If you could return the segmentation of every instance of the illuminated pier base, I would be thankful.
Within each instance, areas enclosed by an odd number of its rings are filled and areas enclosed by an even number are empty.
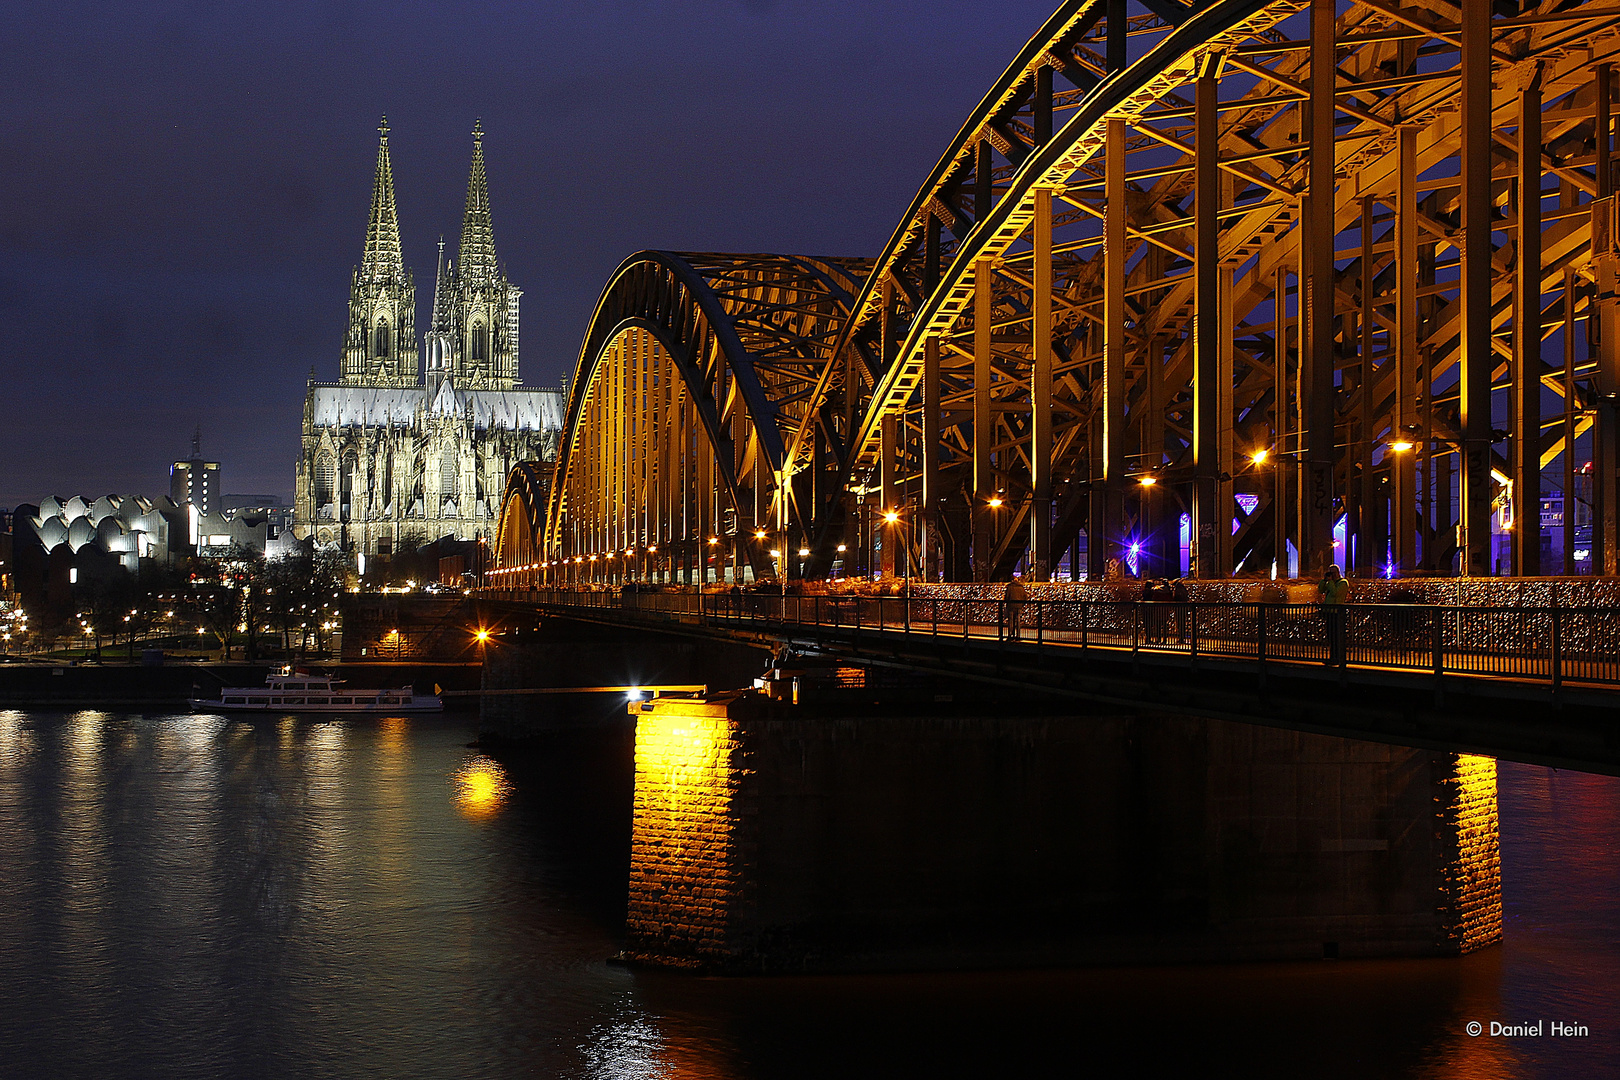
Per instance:
[[[959,715],[855,716],[773,705],[751,695],[651,702],[637,715],[635,793],[626,957],[632,961],[710,971],[781,971],[1444,955],[1490,945],[1500,937],[1495,762],[1222,722],[1175,718],[995,717],[966,708]]]

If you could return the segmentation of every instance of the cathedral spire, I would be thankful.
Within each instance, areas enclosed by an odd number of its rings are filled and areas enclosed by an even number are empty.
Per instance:
[[[473,133],[474,147],[459,252],[460,274],[463,282],[489,281],[495,278],[497,270],[488,189],[482,146],[483,133],[480,119],[476,121]]]
[[[454,286],[450,279],[453,274],[453,268],[447,266],[444,255],[445,242],[442,234],[438,241],[438,258],[435,282],[435,287],[429,328],[433,331],[448,331],[451,327],[451,310]]]
[[[404,271],[388,143],[389,127],[385,115],[378,129],[380,138],[371,207],[360,277],[364,281],[400,281],[404,276]]]

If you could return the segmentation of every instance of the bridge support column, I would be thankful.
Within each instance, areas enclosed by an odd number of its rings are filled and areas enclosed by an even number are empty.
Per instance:
[[[1514,323],[1515,353],[1513,407],[1515,438],[1513,446],[1513,573],[1518,576],[1539,576],[1541,572],[1541,466],[1542,330],[1541,326],[1542,260],[1541,72],[1540,67],[1521,91],[1519,124],[1518,225]]]
[[[1301,228],[1302,270],[1300,281],[1301,354],[1298,392],[1301,432],[1298,502],[1299,524],[1297,535],[1301,576],[1318,575],[1333,558],[1335,438],[1336,299],[1337,273],[1335,262],[1335,99],[1331,89],[1336,85],[1336,0],[1312,0],[1310,64],[1312,93],[1307,114],[1310,152],[1308,189]]]
[[[888,412],[881,419],[880,444],[880,501],[879,514],[873,526],[877,541],[881,548],[881,574],[886,577],[893,577],[902,570],[902,560],[897,557],[904,540],[906,520],[901,516],[889,521],[889,514],[899,515],[901,510],[896,477],[899,452],[898,439],[898,418],[894,412]]]
[[[1218,106],[1219,56],[1207,56],[1196,83],[1195,241],[1194,264],[1196,307],[1194,332],[1193,421],[1194,483],[1192,517],[1192,572],[1197,578],[1218,578],[1228,574],[1231,529],[1232,355],[1231,336],[1226,327],[1231,299],[1231,271],[1221,266],[1219,247],[1219,217],[1222,183],[1219,167]]]
[[[921,511],[923,562],[922,572],[926,580],[938,581],[941,573],[941,515],[944,498],[939,471],[939,448],[941,417],[939,378],[939,338],[931,335],[925,339],[922,381],[922,478]],[[937,246],[938,222],[933,227]]]
[[[1417,129],[1405,126],[1398,134],[1395,237],[1396,309],[1395,373],[1390,440],[1392,558],[1400,574],[1407,575],[1417,568],[1417,466],[1420,445],[1428,440],[1430,433],[1420,431],[1417,414],[1419,282],[1417,198]],[[1394,451],[1397,442],[1407,448]]]
[[[1492,449],[1491,379],[1494,366],[1491,317],[1492,261],[1492,108],[1490,19],[1464,18],[1461,30],[1461,236],[1459,411],[1462,441],[1459,518],[1461,537],[1461,570],[1464,576],[1490,576],[1494,571],[1491,561]]]
[[[972,556],[974,581],[987,581],[992,573],[993,550],[998,533],[997,508],[990,505],[992,498],[999,502],[993,464],[994,426],[991,397],[994,265],[992,259],[984,258],[975,262],[974,295],[973,459]]]
[[[1028,561],[1032,580],[1045,581],[1050,579],[1053,473],[1052,384],[1053,380],[1052,315],[1053,272],[1052,259],[1052,190],[1038,187],[1033,191],[1033,279],[1031,321],[1031,435],[1030,458],[1032,489]]]
[[[1126,333],[1126,227],[1129,214],[1126,191],[1125,122],[1111,118],[1107,123],[1105,154],[1103,373],[1101,384],[1100,430],[1094,443],[1102,448],[1093,468],[1088,529],[1088,577],[1100,581],[1117,549],[1123,516],[1123,491],[1127,482],[1125,466],[1125,367],[1129,349]],[[1123,27],[1112,20],[1109,31],[1123,41]],[[1111,19],[1120,13],[1111,7]]]

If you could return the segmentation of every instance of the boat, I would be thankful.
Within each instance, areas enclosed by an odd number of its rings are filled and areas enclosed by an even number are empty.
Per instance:
[[[443,711],[442,699],[435,695],[418,695],[411,686],[376,689],[345,688],[341,679],[295,671],[289,667],[280,669],[267,676],[265,687],[224,687],[218,699],[189,699],[193,710],[236,712],[388,714]]]

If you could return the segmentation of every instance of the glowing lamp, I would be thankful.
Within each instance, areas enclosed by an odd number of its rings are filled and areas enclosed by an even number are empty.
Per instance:
[[[806,547],[801,547],[798,551],[799,558],[806,557],[810,554],[810,550]]]
[[[890,524],[896,523],[899,519],[898,511],[890,510],[884,513],[884,520]]]
[[[1408,441],[1403,440],[1394,442],[1390,446],[1391,451],[1399,453],[1414,450],[1414,444]]]
[[[988,505],[993,509],[998,508],[1002,505],[1002,499],[998,496],[992,496],[988,501]]]
[[[1153,475],[1147,474],[1139,478],[1139,485],[1145,487],[1151,487],[1156,485],[1157,479]]]
[[[1269,455],[1269,450],[1262,448],[1255,451],[1251,456],[1252,462],[1256,465],[1262,465],[1267,459]]]
[[[487,642],[490,637],[490,632],[484,628],[480,628],[476,633],[475,637],[480,643]]]

